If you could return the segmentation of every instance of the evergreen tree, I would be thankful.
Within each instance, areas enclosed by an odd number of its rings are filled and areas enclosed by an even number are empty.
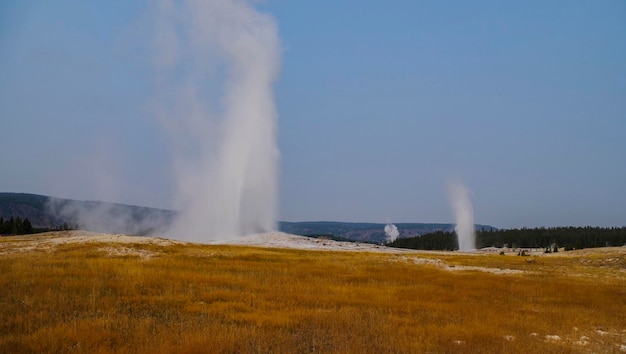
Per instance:
[[[25,218],[19,227],[18,233],[21,234],[29,234],[33,233],[33,228],[31,222],[26,218]]]
[[[10,235],[14,234],[14,229],[15,219],[12,217],[5,223],[4,228],[5,234],[9,234]]]

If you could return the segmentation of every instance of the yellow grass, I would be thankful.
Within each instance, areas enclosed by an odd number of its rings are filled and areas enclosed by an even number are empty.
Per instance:
[[[101,352],[148,353],[440,353],[626,352],[626,260],[624,251],[563,257],[536,257],[536,263],[526,263],[527,257],[489,255],[477,256],[457,254],[398,254],[285,250],[233,246],[81,243],[57,245],[54,249],[0,254],[0,353],[41,353],[52,352],[97,353]],[[464,266],[523,270],[522,274],[494,274]],[[30,242],[26,239],[1,238],[0,247],[6,248]],[[418,263],[415,258],[437,259],[449,268],[433,263]],[[127,249],[117,253],[111,250],[122,247]]]

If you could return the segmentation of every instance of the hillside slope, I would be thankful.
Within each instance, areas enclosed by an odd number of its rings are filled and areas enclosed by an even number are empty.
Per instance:
[[[293,234],[311,236],[327,235],[341,239],[354,241],[378,243],[384,242],[386,238],[384,228],[386,224],[380,223],[358,223],[338,222],[318,221],[316,222],[279,222],[279,228],[281,231]],[[455,224],[435,223],[396,223],[399,233],[399,238],[406,238],[420,236],[424,234],[440,231],[454,231]],[[497,230],[493,226],[485,225],[475,225],[477,230]]]
[[[172,222],[176,214],[174,211],[145,207],[95,201],[82,201],[51,197],[42,195],[23,193],[0,193],[0,217],[7,219],[14,217],[28,218],[36,229],[51,229],[56,228],[65,223],[83,230],[106,233],[116,233],[136,235],[162,234]],[[386,237],[384,231],[385,224],[379,223],[359,223],[324,221],[312,222],[278,222],[279,231],[293,234],[307,236],[323,236],[344,240],[375,243],[382,243]],[[436,231],[450,231],[454,230],[454,224],[428,223],[396,223],[401,238],[413,237]],[[496,228],[488,225],[476,225],[477,230],[491,230]]]
[[[95,201],[81,201],[24,193],[0,193],[0,217],[6,219],[13,217],[29,218],[34,228],[45,229],[51,229],[56,228],[65,223],[80,229],[97,232],[119,233],[137,235],[142,235],[154,233],[165,230],[176,214],[172,211],[145,207]]]

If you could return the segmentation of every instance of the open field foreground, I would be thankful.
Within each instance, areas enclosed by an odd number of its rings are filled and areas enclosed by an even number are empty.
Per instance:
[[[394,250],[378,246],[347,246],[325,240],[305,241],[282,234],[273,235],[274,247],[262,247],[258,237],[247,240],[248,245],[202,245],[158,239],[70,232],[20,237],[0,237],[0,353],[99,353],[112,352],[137,353],[554,353],[626,353],[626,247],[575,251],[532,257]]]

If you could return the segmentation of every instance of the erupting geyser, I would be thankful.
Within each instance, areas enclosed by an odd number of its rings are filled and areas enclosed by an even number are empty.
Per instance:
[[[458,238],[459,248],[460,251],[471,251],[475,250],[475,228],[473,214],[473,210],[469,196],[469,190],[463,185],[459,183],[450,183],[448,187],[448,192],[454,213],[455,214],[456,224],[455,230]]]
[[[280,44],[274,19],[255,10],[250,1],[242,0],[170,1],[164,0],[158,3],[157,30],[156,82],[158,99],[155,106],[173,142],[174,175],[178,190],[176,204],[180,213],[169,233],[171,237],[199,242],[233,238],[248,234],[271,231],[275,228],[277,203],[277,174],[279,154],[277,146],[277,115],[273,99],[272,85],[278,75],[280,63]]]

